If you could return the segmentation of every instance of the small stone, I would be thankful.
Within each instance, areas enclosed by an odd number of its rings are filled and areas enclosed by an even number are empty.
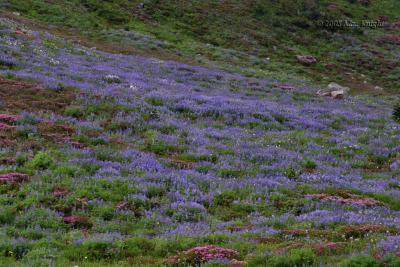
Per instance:
[[[279,88],[283,90],[291,91],[295,90],[295,87],[294,86],[286,85],[280,85]]]
[[[346,93],[351,90],[350,89],[349,87],[345,87],[333,82],[331,83],[326,87],[330,90],[333,91],[344,91]]]
[[[324,92],[321,91],[323,90],[319,90],[317,93],[318,96],[326,96],[331,97],[335,99],[343,99],[346,94],[350,91],[350,89],[349,87],[345,87],[333,82],[329,84],[326,91]]]
[[[317,63],[317,59],[313,56],[309,55],[300,56],[302,55],[297,55],[296,57],[298,62],[304,65],[305,65],[309,66]]]
[[[337,99],[343,99],[344,97],[344,92],[342,91],[332,91],[331,94],[332,98]]]
[[[109,83],[121,83],[121,79],[120,77],[116,75],[113,75],[109,74],[111,75],[107,75],[104,77],[104,81],[108,82]]]
[[[337,11],[339,7],[338,6],[336,3],[332,3],[328,5],[327,9],[333,12],[336,12]]]

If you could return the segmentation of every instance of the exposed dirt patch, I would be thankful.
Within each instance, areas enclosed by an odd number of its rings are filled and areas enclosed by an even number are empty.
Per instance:
[[[327,194],[310,194],[312,195],[307,195],[304,197],[312,199],[318,199],[322,201],[330,202],[334,202],[345,205],[354,205],[370,207],[373,206],[383,205],[383,203],[372,198],[364,197],[353,194],[343,194],[340,196],[331,195]]]
[[[38,85],[23,81],[19,81],[7,79],[0,77],[0,98],[4,103],[3,109],[8,113],[18,113],[22,111],[32,112],[36,112],[40,111],[45,112],[51,111],[55,113],[62,113],[65,107],[67,107],[75,98],[75,93],[71,90],[53,90],[44,88]]]
[[[364,237],[366,235],[372,233],[393,233],[391,234],[397,233],[397,231],[393,229],[389,229],[388,227],[381,225],[370,224],[367,224],[363,225],[349,225],[344,227],[341,231],[343,235],[347,238],[353,237],[354,238]]]
[[[11,152],[7,155],[3,155],[5,159],[1,161],[2,164],[11,165],[17,164],[15,160],[4,160],[8,158],[13,159],[15,156],[12,151],[17,151],[24,152],[41,150],[46,144],[39,138],[28,138],[24,132],[24,125],[18,126],[21,119],[20,112],[48,113],[62,114],[65,108],[71,104],[75,98],[75,93],[73,89],[52,90],[39,85],[24,81],[7,79],[0,76],[0,97],[1,101],[0,112],[0,147],[9,148]],[[38,133],[48,141],[52,143],[70,143],[75,130],[67,125],[56,125],[50,122],[42,122],[37,125]]]

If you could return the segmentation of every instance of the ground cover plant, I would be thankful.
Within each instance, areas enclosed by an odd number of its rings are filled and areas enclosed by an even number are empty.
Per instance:
[[[400,125],[397,120],[396,97],[389,95],[375,96],[363,94],[337,99],[317,96],[318,88],[303,82],[283,83],[281,79],[254,77],[215,68],[208,68],[155,58],[106,52],[74,43],[45,31],[37,31],[17,21],[2,17],[0,23],[0,265],[7,266],[336,266],[398,266],[400,253]]]

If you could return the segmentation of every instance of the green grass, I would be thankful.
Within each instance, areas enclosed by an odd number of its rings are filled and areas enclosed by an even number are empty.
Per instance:
[[[375,37],[390,33],[381,28],[360,30],[342,29],[326,29],[317,25],[317,21],[333,19],[362,20],[376,20],[380,16],[387,16],[390,22],[394,22],[400,11],[400,2],[393,0],[371,1],[371,5],[365,6],[345,0],[335,1],[337,8],[328,7],[331,1],[300,0],[295,2],[287,0],[265,1],[258,0],[247,2],[232,0],[221,3],[217,1],[178,1],[174,0],[162,1],[155,0],[139,1],[118,0],[112,1],[78,0],[56,1],[33,0],[29,1],[11,0],[8,9],[21,12],[25,16],[49,24],[53,24],[75,30],[84,36],[104,42],[117,43],[146,50],[150,53],[156,51],[205,65],[217,65],[223,68],[253,76],[266,76],[285,81],[303,80],[323,85],[333,81],[349,85],[358,90],[364,90],[366,79],[369,87],[380,86],[389,91],[396,92],[400,73],[400,66],[395,64],[394,68],[389,66],[394,57],[393,47],[376,44]],[[316,66],[307,67],[297,64],[295,58],[296,54],[310,54],[316,56],[319,62]],[[126,38],[128,31],[143,34],[146,38]],[[353,78],[343,73],[352,73]],[[140,2],[144,4],[143,8],[139,7]],[[365,79],[359,75],[364,73]]]

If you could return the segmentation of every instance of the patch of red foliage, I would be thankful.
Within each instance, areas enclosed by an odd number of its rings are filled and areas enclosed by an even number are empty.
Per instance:
[[[7,157],[8,158],[4,158],[0,159],[0,164],[7,165],[15,165],[17,163],[15,158]]]
[[[6,114],[0,114],[0,121],[7,123],[14,123],[18,121],[19,120],[19,116]]]
[[[130,208],[129,207],[129,203],[125,201],[118,203],[116,207],[118,210],[122,210]]]
[[[28,180],[29,178],[30,177],[26,174],[20,173],[9,173],[5,174],[1,174],[0,177],[0,183],[20,183]]]
[[[69,190],[65,188],[55,188],[52,193],[53,196],[56,197],[63,197],[69,194]]]
[[[381,44],[387,44],[400,45],[400,36],[396,35],[386,35],[377,39],[377,42]]]
[[[281,235],[289,236],[302,237],[306,236],[311,237],[326,237],[334,235],[334,232],[326,230],[308,229],[284,229],[280,230]]]
[[[83,216],[78,216],[72,215],[74,216],[68,216],[64,217],[64,223],[69,224],[75,227],[87,227],[91,225],[91,224],[88,218]]]
[[[176,256],[169,257],[165,262],[166,264],[176,266],[191,264],[199,264],[207,262],[211,260],[226,259],[232,260],[231,263],[240,264],[237,260],[239,256],[238,252],[234,250],[216,246],[212,245],[207,246],[195,247],[186,251],[182,252]],[[231,265],[234,266],[243,266],[241,265]]]
[[[344,247],[345,243],[339,242],[329,242],[325,243],[317,244],[311,246],[311,248],[318,256],[325,255],[332,255],[340,253],[340,252]]]
[[[365,225],[349,225],[344,227],[341,231],[345,236],[346,238],[353,237],[362,237],[370,233],[382,233],[391,232],[395,233],[386,227],[382,225],[367,224]]]
[[[310,194],[312,195],[307,195],[304,197],[314,199],[318,199],[322,201],[328,201],[335,202],[346,205],[353,205],[370,207],[373,206],[382,205],[382,203],[372,198],[363,198],[363,197],[352,194],[348,194],[344,197],[340,196],[336,196],[327,194]]]
[[[26,82],[7,79],[0,77],[0,98],[6,103],[6,110],[10,110],[15,113],[22,111],[52,111],[58,113],[62,113],[63,109],[71,103],[75,98],[75,94],[71,90],[59,91],[44,88],[39,85]]]
[[[42,135],[42,136],[51,141],[62,144],[69,144],[73,147],[80,149],[87,147],[83,144],[75,141],[73,141],[72,136],[75,132],[75,131],[71,126],[67,125],[63,125],[52,123],[54,122],[44,121],[46,122],[41,122],[39,125],[39,129]]]
[[[0,130],[2,130],[7,131],[16,129],[16,126],[12,126],[7,124],[1,123],[0,124]]]

